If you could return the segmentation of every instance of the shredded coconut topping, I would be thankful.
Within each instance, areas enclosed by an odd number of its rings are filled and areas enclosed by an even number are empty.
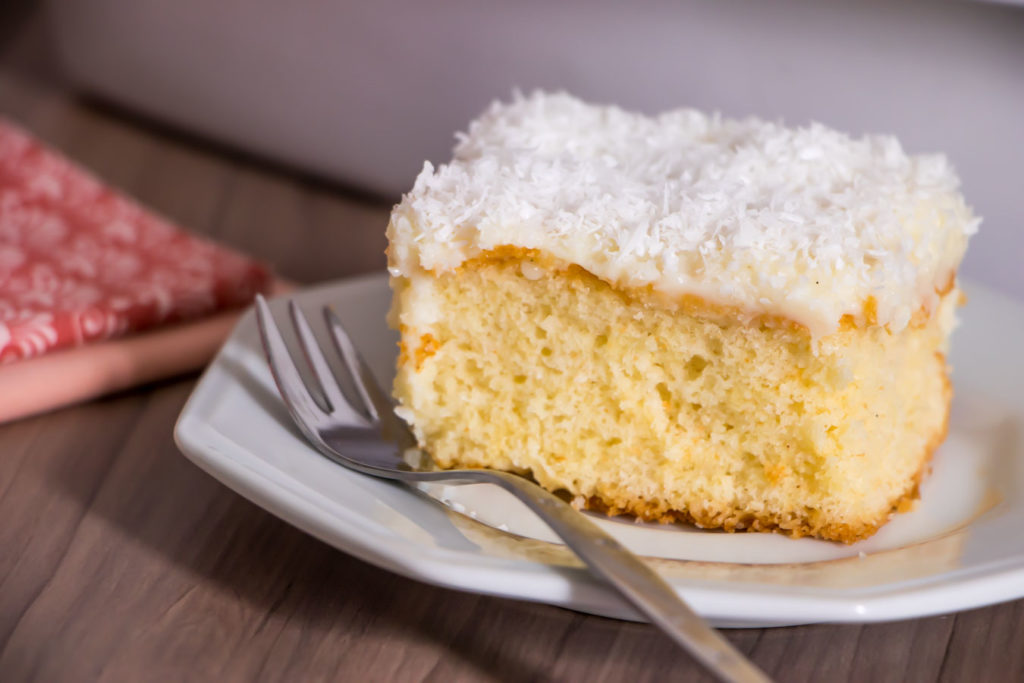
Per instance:
[[[609,106],[592,106],[568,95],[539,93],[495,103],[457,139],[453,161],[437,168],[426,162],[412,189],[394,209],[389,229],[391,270],[394,275],[447,271],[486,251],[507,245],[539,250],[581,267],[610,282],[632,286],[650,285],[670,295],[695,294],[712,302],[792,319],[819,336],[834,331],[845,313],[860,318],[869,297],[875,298],[877,323],[901,330],[918,309],[934,310],[941,290],[952,278],[979,221],[963,201],[955,172],[942,155],[908,156],[894,137],[872,135],[857,140],[819,124],[795,129],[756,119],[731,120],[685,108],[650,117]]]

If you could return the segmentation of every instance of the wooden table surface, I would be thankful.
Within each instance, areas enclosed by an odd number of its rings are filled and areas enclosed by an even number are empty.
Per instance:
[[[187,461],[172,442],[172,426],[197,377],[190,375],[0,427],[0,681],[299,680],[502,680],[647,681],[707,679],[693,663],[653,627],[572,613],[558,608],[438,589],[384,572],[316,541],[228,490]],[[269,261],[285,276],[307,284],[382,269],[388,204],[288,171],[77,98],[61,80],[45,51],[39,17],[29,4],[0,4],[0,110],[86,166],[182,224]],[[812,626],[727,631],[727,637],[769,673],[785,681],[850,680],[1024,680],[1024,600],[963,613],[889,624]]]

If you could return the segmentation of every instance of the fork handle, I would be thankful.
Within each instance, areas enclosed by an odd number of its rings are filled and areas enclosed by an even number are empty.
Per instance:
[[[518,476],[499,472],[487,472],[498,476],[492,480],[517,497],[542,519],[586,564],[592,573],[611,584],[636,608],[658,626],[720,680],[742,682],[762,682],[771,680],[739,652],[732,644],[694,612],[664,580],[646,564],[585,516],[554,495],[529,481]]]

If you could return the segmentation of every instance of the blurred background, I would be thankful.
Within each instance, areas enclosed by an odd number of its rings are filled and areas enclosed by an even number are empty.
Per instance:
[[[592,0],[475,2],[470,0],[352,2],[321,0],[147,0],[50,0],[45,3],[46,31],[57,67],[75,89],[139,114],[391,202],[409,187],[425,159],[443,163],[449,156],[454,134],[495,98],[507,98],[514,89],[565,89],[584,98],[650,112],[682,106],[803,123],[816,120],[852,133],[895,133],[910,152],[947,152],[959,171],[967,200],[985,220],[972,245],[962,272],[1024,299],[1024,170],[1024,3],[894,1],[837,3],[791,0],[753,3],[662,0]]]

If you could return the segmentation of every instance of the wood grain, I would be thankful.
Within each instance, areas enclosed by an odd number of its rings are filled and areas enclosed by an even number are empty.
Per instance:
[[[185,377],[0,427],[0,681],[358,680],[385,681],[521,680],[594,681],[709,680],[660,633],[648,626],[587,616],[551,607],[466,594],[430,587],[384,572],[334,550],[283,523],[215,482],[181,457],[171,438],[172,426],[195,381]],[[301,282],[314,282],[382,268],[387,205],[74,97],[46,55],[41,18],[30,2],[0,7],[0,109],[99,174],[175,220],[268,260],[285,276]],[[1021,680],[1024,676],[1024,600],[950,616],[876,625],[830,625],[729,631],[728,638],[780,681],[926,681]]]

